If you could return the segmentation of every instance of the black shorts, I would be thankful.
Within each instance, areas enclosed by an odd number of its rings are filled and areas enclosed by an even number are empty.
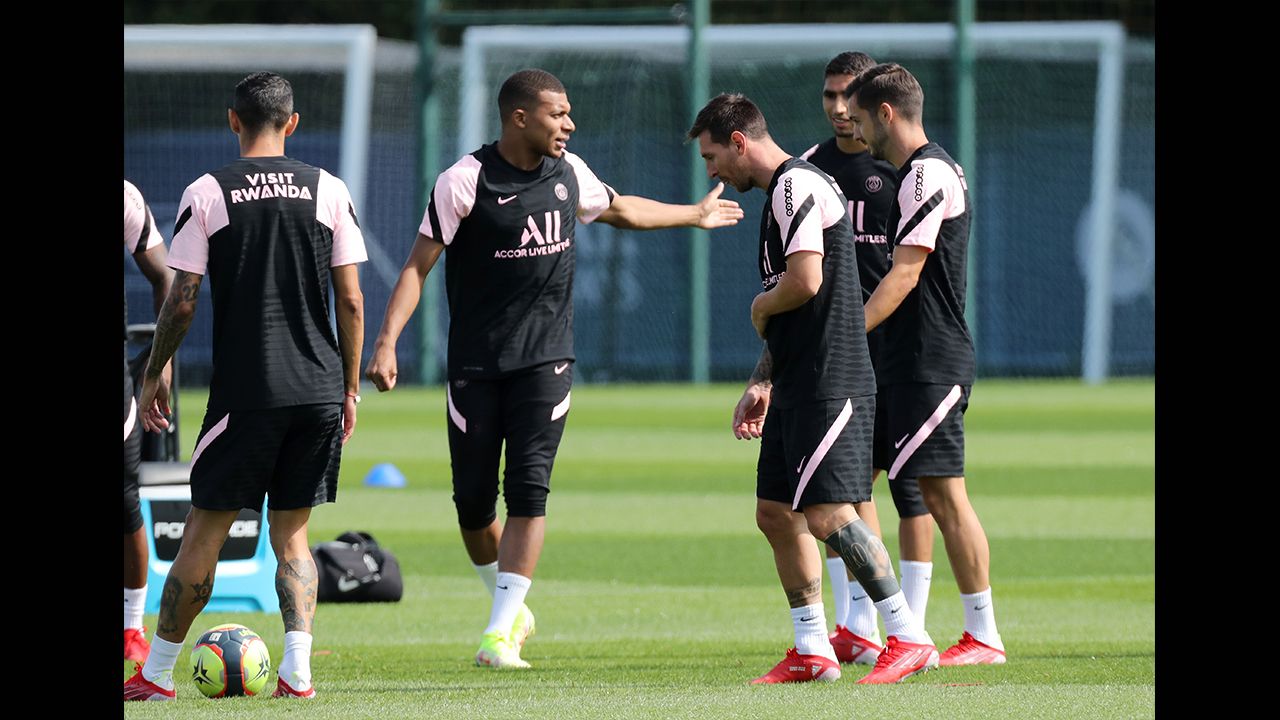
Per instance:
[[[192,456],[191,489],[192,507],[208,510],[261,509],[265,494],[271,510],[291,510],[311,507],[335,500],[341,452],[342,424],[342,404],[301,405],[258,410],[207,413]]]
[[[499,379],[453,379],[448,383],[446,401],[454,496],[461,526],[466,529],[484,527],[496,517],[499,463],[504,444],[506,460],[502,488],[509,516],[534,517],[544,516],[550,477],[569,411],[574,363],[564,360],[535,366]]]
[[[889,486],[894,504],[900,518],[907,518],[920,516],[930,513],[924,503],[917,479],[909,476],[900,476],[889,481]],[[887,424],[889,405],[880,387],[877,398],[875,425],[875,436],[873,450],[873,469],[887,471],[890,465],[892,441],[887,439],[889,435]]]
[[[872,443],[876,397],[870,396],[821,401],[789,409],[770,408],[766,415],[757,470],[757,498],[785,503],[798,511],[809,505],[825,503],[863,503],[871,498],[872,480]]]
[[[891,482],[900,477],[959,477],[964,475],[964,434],[963,415],[967,409],[971,386],[912,383],[885,386],[880,396],[887,409],[888,477]]]
[[[143,432],[133,391],[133,384],[129,373],[126,359],[124,374],[124,401],[123,502],[124,534],[131,534],[141,528],[143,520],[141,512],[138,485],[141,440]]]

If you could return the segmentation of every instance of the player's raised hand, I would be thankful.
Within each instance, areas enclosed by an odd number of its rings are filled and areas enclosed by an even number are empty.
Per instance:
[[[365,376],[372,381],[378,390],[384,392],[394,388],[398,373],[396,356],[394,347],[388,347],[376,344],[372,357],[365,371]]]
[[[762,434],[763,426],[771,396],[771,387],[760,383],[749,384],[733,413],[732,428],[735,438],[745,440],[760,438]]]
[[[698,204],[700,215],[698,226],[705,229],[711,229],[734,225],[744,217],[744,212],[737,202],[732,200],[720,199],[725,186],[723,182],[719,182]]]

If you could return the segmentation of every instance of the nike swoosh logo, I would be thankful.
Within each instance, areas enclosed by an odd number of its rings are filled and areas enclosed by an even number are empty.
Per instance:
[[[338,580],[337,585],[340,592],[348,592],[357,588],[360,584],[359,580],[352,578],[347,578],[345,577]]]
[[[568,367],[570,363],[566,363],[553,369],[556,375],[558,375],[563,373]]]
[[[906,440],[910,434],[909,432],[908,434],[904,435],[901,439],[894,444],[895,449],[899,449]]]
[[[980,606],[975,606],[974,609],[975,611],[979,611],[984,609],[989,606],[987,605],[989,604],[985,604]]]
[[[509,589],[509,586],[494,586],[498,589],[502,589],[505,590]]]
[[[891,614],[895,614],[901,610],[903,608],[899,607],[891,610]]]
[[[797,466],[796,471],[798,473],[802,473],[804,464],[806,459],[807,459],[807,455],[802,457],[801,463]]]
[[[506,198],[498,198],[497,201],[499,205],[504,205],[518,197],[518,195],[513,195]]]
[[[800,622],[809,622],[815,620],[817,616],[812,616],[810,617],[802,618],[801,617]]]
[[[858,596],[854,597],[850,597],[853,602],[857,602],[859,601],[867,598],[867,596]]]

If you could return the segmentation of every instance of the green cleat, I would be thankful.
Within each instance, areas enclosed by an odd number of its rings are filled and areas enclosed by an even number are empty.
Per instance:
[[[521,659],[519,655],[519,649],[503,634],[496,632],[483,634],[481,644],[475,657],[475,665],[491,667],[498,669],[527,669],[531,667],[528,663]]]
[[[512,626],[511,635],[512,643],[518,652],[521,651],[527,639],[535,634],[536,630],[536,625],[534,616],[531,610],[526,605],[522,604],[516,616]]]

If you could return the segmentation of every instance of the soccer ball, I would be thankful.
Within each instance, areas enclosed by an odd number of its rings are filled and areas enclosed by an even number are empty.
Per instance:
[[[240,624],[226,624],[211,628],[199,637],[190,655],[192,679],[199,690],[207,697],[214,698],[259,694],[267,685],[271,669],[270,656],[265,643],[254,631]]]

